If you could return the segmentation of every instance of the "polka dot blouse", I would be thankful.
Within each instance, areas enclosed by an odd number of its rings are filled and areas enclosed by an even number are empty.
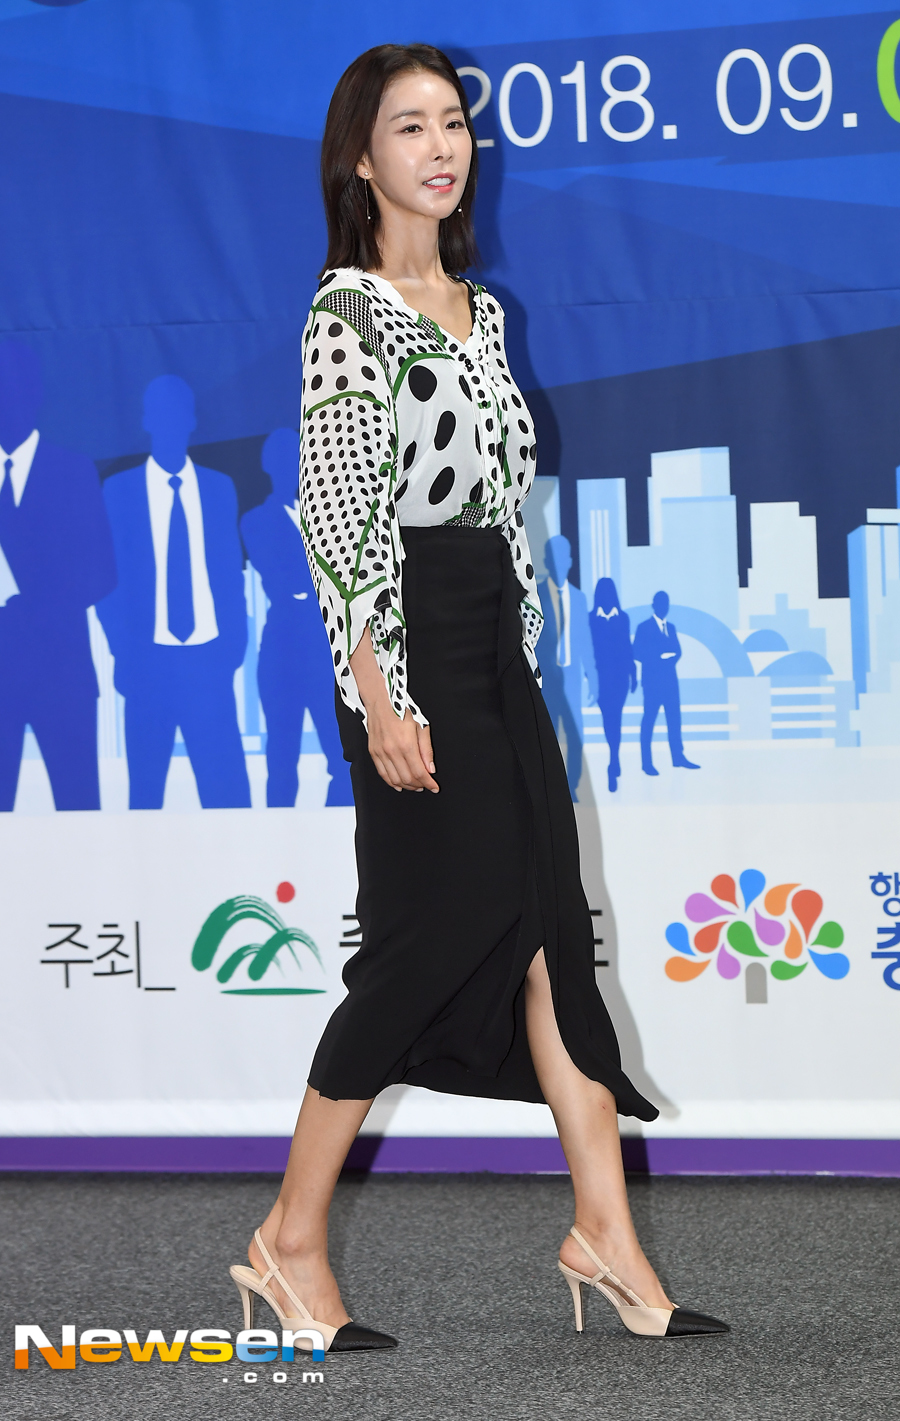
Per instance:
[[[300,490],[302,533],[331,645],[338,686],[346,705],[365,713],[348,661],[367,624],[395,713],[402,717],[408,707],[421,725],[428,722],[407,694],[405,623],[403,612],[401,526],[499,527],[507,539],[522,594],[523,645],[534,674],[538,676],[535,648],[541,627],[540,604],[520,507],[533,481],[535,466],[534,429],[526,406],[506,367],[502,308],[483,288],[467,281],[474,321],[470,339],[462,343],[407,305],[387,279],[348,268],[327,272],[319,287],[304,331]]]

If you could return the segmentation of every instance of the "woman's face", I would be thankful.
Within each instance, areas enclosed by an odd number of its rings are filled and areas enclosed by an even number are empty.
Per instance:
[[[359,176],[368,178],[384,213],[385,203],[396,210],[436,219],[448,217],[460,203],[470,167],[472,146],[456,90],[447,80],[427,70],[401,75],[385,90],[370,141],[369,150],[357,166]]]

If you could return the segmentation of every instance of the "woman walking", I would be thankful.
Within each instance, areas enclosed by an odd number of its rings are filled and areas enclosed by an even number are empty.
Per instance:
[[[563,764],[538,684],[534,651],[542,619],[520,508],[535,474],[534,432],[528,410],[506,366],[501,308],[485,289],[459,277],[476,257],[471,223],[477,153],[464,89],[448,58],[429,46],[382,46],[361,55],[339,81],[329,109],[321,159],[330,251],[305,331],[301,445],[302,528],[336,668],[338,721],[354,788],[362,946],[343,971],[348,994],[330,1019],[315,1054],[280,1195],[249,1247],[250,1267],[231,1270],[246,1302],[263,1295],[284,1320],[321,1330],[330,1350],[394,1346],[394,1338],[350,1323],[327,1258],[327,1210],[348,1149],[378,1092],[399,1081],[464,1095],[550,1103],[574,1183],[576,1226],[559,1251],[581,1326],[581,1283],[598,1286],[633,1331],[657,1336],[725,1330],[723,1323],[673,1308],[637,1242],[627,1203],[616,1114],[658,1115],[622,1072],[615,1033],[595,983],[592,924],[579,878],[577,832]]]

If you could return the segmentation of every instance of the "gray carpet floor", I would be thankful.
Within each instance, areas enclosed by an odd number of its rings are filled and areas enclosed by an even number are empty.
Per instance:
[[[220,1421],[317,1417],[378,1421],[765,1421],[866,1421],[900,1416],[897,1322],[900,1182],[826,1179],[637,1179],[631,1185],[633,1211],[646,1250],[677,1301],[729,1320],[731,1335],[684,1341],[649,1341],[631,1337],[599,1294],[587,1299],[587,1332],[575,1335],[569,1291],[555,1267],[556,1249],[572,1218],[568,1178],[472,1175],[346,1177],[338,1187],[333,1213],[332,1255],[348,1308],[358,1321],[393,1332],[402,1343],[396,1352],[326,1356],[320,1382],[302,1382],[312,1362],[256,1367],[257,1383],[244,1382],[244,1364],[148,1363],[84,1364],[72,1372],[51,1372],[35,1354],[28,1372],[12,1370],[13,1323],[37,1323],[59,1344],[59,1326],[125,1328],[242,1327],[239,1297],[226,1271],[231,1262],[244,1262],[247,1239],[266,1211],[277,1182],[269,1176],[0,1176],[4,1244],[2,1304],[6,1360],[0,1370],[0,1415],[7,1421]],[[256,1326],[275,1323],[262,1305]]]

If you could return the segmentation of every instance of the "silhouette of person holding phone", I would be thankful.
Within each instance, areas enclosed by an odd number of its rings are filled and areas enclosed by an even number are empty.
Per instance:
[[[260,648],[257,673],[260,696],[266,719],[267,806],[293,807],[299,788],[298,767],[305,710],[309,710],[328,764],[331,779],[325,805],[330,806],[353,804],[349,767],[343,756],[334,705],[334,673],[331,652],[302,539],[298,500],[299,434],[290,428],[273,430],[262,448],[262,464],[274,488],[264,503],[248,511],[241,520],[241,531],[250,560],[260,574],[269,605]]]
[[[96,608],[115,658],[115,685],[125,699],[125,734],[132,809],[161,809],[177,727],[181,730],[203,808],[250,807],[250,791],[234,696],[234,673],[242,663],[247,643],[247,618],[236,492],[232,480],[220,472],[194,465],[186,450],[196,423],[193,391],[180,377],[168,375],[153,380],[145,390],[143,427],[151,434],[152,452],[144,464],[108,477],[103,489],[113,534],[119,577],[117,589]]]
[[[653,616],[637,626],[632,653],[642,666],[641,683],[643,688],[644,706],[640,735],[643,772],[651,776],[659,775],[652,762],[652,736],[656,720],[661,707],[665,712],[668,739],[673,767],[697,769],[701,767],[685,758],[681,732],[680,693],[676,667],[682,653],[675,626],[667,620],[670,603],[666,591],[657,591],[652,602]]]
[[[0,693],[0,812],[14,809],[26,725],[30,725],[42,754],[57,810],[100,810],[97,746],[97,681],[90,646],[87,609],[111,591],[117,581],[112,541],[96,467],[87,456],[49,443],[38,430],[38,415],[43,398],[39,356],[26,345],[10,340],[0,344]]]
[[[597,672],[597,698],[601,711],[604,731],[609,748],[608,785],[610,791],[615,793],[621,772],[620,750],[623,709],[629,692],[636,689],[637,674],[631,641],[629,616],[621,608],[615,583],[610,577],[603,577],[597,582],[590,620],[590,629]]]

